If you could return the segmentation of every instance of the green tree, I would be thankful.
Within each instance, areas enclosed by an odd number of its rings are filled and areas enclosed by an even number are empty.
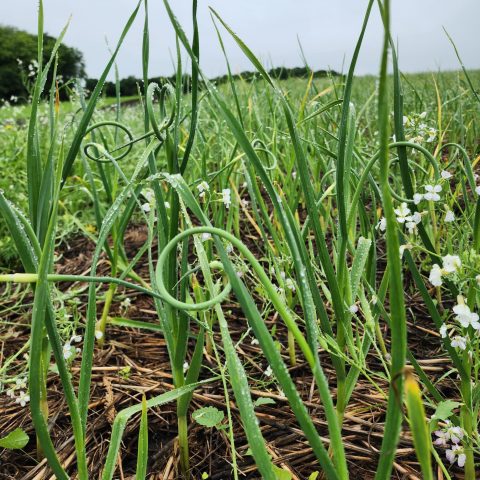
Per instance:
[[[37,36],[13,27],[0,25],[0,98],[9,99],[13,96],[21,98],[28,98],[28,84],[31,80],[36,70],[37,48]],[[82,53],[77,49],[62,44],[59,49],[59,60],[57,73],[65,83],[73,78],[85,78],[85,67]],[[44,62],[48,61],[56,39],[48,35],[44,35]]]

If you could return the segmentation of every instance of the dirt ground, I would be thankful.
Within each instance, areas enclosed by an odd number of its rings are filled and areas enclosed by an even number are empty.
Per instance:
[[[87,451],[91,479],[99,478],[109,442],[113,418],[119,410],[140,402],[143,393],[150,397],[172,389],[172,380],[165,343],[160,332],[115,327],[109,325],[105,347],[95,352],[87,437]],[[290,471],[295,479],[305,479],[318,468],[318,464],[289,407],[272,380],[264,375],[267,364],[258,346],[251,344],[252,336],[248,334],[240,343],[237,350],[249,376],[253,398],[270,397],[277,403],[257,407],[258,418],[270,452],[276,464]],[[360,376],[347,409],[343,430],[344,445],[348,456],[351,478],[367,480],[373,478],[383,433],[386,405],[385,396]],[[24,451],[0,451],[0,479],[36,480],[53,478],[44,460],[37,460],[36,443],[28,408],[20,406],[3,394],[0,398],[0,433],[7,433],[17,427],[23,428],[31,438]],[[439,339],[419,294],[411,294],[407,287],[409,347],[432,381],[436,381],[449,369],[448,360],[442,352]],[[149,479],[179,479],[175,407],[173,403],[149,411]],[[199,478],[205,472],[215,480],[232,478],[230,443],[226,431],[201,427],[192,420],[189,431],[192,478]],[[72,431],[59,377],[52,372],[48,378],[50,421],[53,440],[63,464],[73,479],[76,471]],[[29,293],[25,298],[27,304],[23,309],[15,308],[5,314],[3,320],[17,324],[0,329],[0,365],[25,343],[29,334],[29,302],[32,298]],[[301,362],[289,369],[322,437],[328,444],[328,432],[322,407],[309,368]],[[59,273],[88,274],[94,245],[81,236],[62,244],[57,269]],[[139,418],[135,415],[127,425],[115,478],[134,479]],[[392,479],[421,479],[410,435],[404,423]],[[241,478],[251,479],[260,478],[250,455],[233,395],[230,390],[238,465]],[[125,317],[154,323],[158,322],[153,303],[147,296],[118,289],[119,296],[126,293],[132,302]],[[222,386],[219,382],[207,384],[195,391],[190,411],[209,405],[226,410]],[[239,341],[249,327],[232,295],[232,304],[224,304],[234,341]],[[126,239],[127,251],[136,252],[146,239],[144,228],[130,228]],[[272,327],[276,324],[277,338],[283,345],[287,345],[287,330],[273,313],[266,321]],[[335,386],[335,375],[327,353],[320,352],[322,363],[331,385]],[[207,357],[200,378],[209,378],[217,368],[213,359]],[[382,366],[373,349],[367,358],[371,371],[382,371]],[[452,398],[454,391],[447,379],[437,385],[447,398]],[[16,300],[0,292],[0,305],[4,311]],[[108,263],[104,258],[99,266],[99,274],[109,274]],[[72,375],[78,380],[80,361],[78,357],[73,364]],[[86,306],[86,290],[78,296],[84,301],[80,311],[84,317]],[[244,232],[256,249],[255,231]],[[118,300],[110,312],[120,314],[122,309]],[[136,271],[148,275],[145,261]],[[389,384],[380,380],[377,384],[386,392]],[[72,285],[64,284],[61,289],[69,289]],[[285,360],[288,365],[288,355],[284,349]],[[220,344],[220,336],[216,334],[215,339]]]

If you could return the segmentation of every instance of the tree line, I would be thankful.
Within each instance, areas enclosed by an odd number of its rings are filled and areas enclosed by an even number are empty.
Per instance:
[[[37,56],[37,48],[38,36],[10,26],[0,26],[0,91],[0,98],[10,102],[21,102],[28,99],[38,69]],[[94,89],[99,80],[87,77],[83,55],[78,49],[61,44],[58,53],[57,78],[60,89],[60,95],[63,100],[68,98],[73,82],[80,80],[87,92]],[[295,77],[306,78],[313,74],[314,78],[324,77],[328,75],[338,75],[338,72],[323,70],[313,71],[306,67],[277,67],[268,71],[273,78],[280,80]],[[142,86],[142,79],[131,76],[119,80],[120,92],[122,96],[135,96],[138,92],[138,85]],[[55,42],[57,38],[44,34],[43,64],[48,61]],[[161,76],[150,78],[148,82],[155,82],[161,85],[168,83],[175,85],[177,79],[175,74],[168,76]],[[248,82],[258,78],[258,73],[250,71],[246,71],[233,75],[234,79],[241,79]],[[103,90],[103,95],[109,97],[116,96],[116,82],[106,81]],[[187,93],[191,87],[191,76],[185,73],[182,77],[182,90]],[[222,75],[210,80],[217,84],[228,82],[228,75]],[[52,83],[52,70],[47,79],[47,86]]]

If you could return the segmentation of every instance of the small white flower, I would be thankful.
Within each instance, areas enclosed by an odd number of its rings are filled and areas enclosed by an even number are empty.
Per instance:
[[[202,242],[204,242],[212,238],[212,235],[209,233],[206,232],[201,234],[201,238]]]
[[[294,283],[292,279],[291,278],[287,278],[285,281],[285,285],[287,289],[292,290],[290,291],[295,292],[296,288]]]
[[[129,297],[125,297],[120,304],[120,305],[123,309],[128,310],[130,308],[131,304],[131,299]]]
[[[461,266],[462,265],[459,256],[455,255],[447,255],[443,257],[442,258],[443,264],[443,268],[444,272],[448,274],[451,273],[455,273]]]
[[[23,407],[25,407],[28,402],[30,401],[30,397],[27,392],[23,391],[20,391],[18,396],[15,401],[15,402],[19,404]]]
[[[452,176],[452,174],[446,170],[442,170],[441,173],[441,177],[445,180],[450,179]]]
[[[357,305],[356,304],[352,304],[349,308],[349,310],[351,314],[355,314],[357,313],[359,309]]]
[[[424,198],[429,201],[440,201],[440,197],[439,193],[443,190],[442,189],[441,185],[425,185],[426,194],[425,192],[424,197]]]
[[[427,131],[428,137],[426,141],[429,143],[433,142],[436,138],[437,136],[437,132],[435,128],[431,127],[427,129]]]
[[[415,212],[414,214],[406,218],[406,222],[405,223],[406,227],[410,234],[411,234],[415,233],[417,229],[417,223],[418,225],[421,221],[421,215],[419,212]]]
[[[222,190],[222,201],[228,210],[231,204],[231,193],[230,189],[227,188]]]
[[[453,212],[454,211],[448,210],[447,211],[445,215],[444,220],[447,223],[454,222],[455,220],[455,216]]]
[[[480,186],[477,186],[475,189],[476,194],[479,195],[480,195]]]
[[[424,195],[419,193],[415,193],[413,196],[413,201],[415,205],[417,205],[423,200],[424,196]]]
[[[101,340],[103,337],[103,332],[99,330],[96,330],[95,333],[95,337],[97,340]]]
[[[451,341],[451,346],[455,348],[460,348],[458,349],[465,350],[466,348],[466,338],[462,336],[457,336],[454,336]]]
[[[438,264],[433,264],[432,268],[430,272],[429,279],[430,283],[434,286],[441,286],[442,284],[442,270]]]
[[[151,208],[150,203],[144,203],[141,208],[142,208],[142,209],[145,213],[149,213],[151,210]]]
[[[166,209],[170,209],[170,203],[166,201],[165,200],[164,205]]]
[[[478,286],[480,286],[480,274],[476,275],[475,279]]]
[[[16,382],[16,388],[19,389],[26,390],[27,388],[27,379],[25,378],[17,378],[15,384]]]
[[[448,328],[446,324],[442,324],[442,326],[440,328],[440,334],[442,338],[446,338],[447,336],[447,330]]]
[[[297,172],[296,171],[292,171],[291,175],[293,179],[296,179],[297,175]]]
[[[259,343],[258,339],[254,338],[251,340],[251,345],[258,345]]]
[[[75,354],[75,350],[69,342],[66,342],[63,347],[63,355],[65,359],[66,360],[70,360]]]
[[[446,450],[446,457],[452,465],[457,459],[457,463],[459,467],[463,467],[465,465],[466,457],[463,447],[462,447],[458,445],[452,445],[452,448]]]
[[[186,360],[183,365],[183,372],[185,373],[187,372],[189,367],[189,364]]]
[[[205,193],[203,192],[209,191],[210,188],[208,183],[206,181],[202,181],[201,183],[197,185],[197,188],[200,194]]]
[[[381,231],[385,231],[387,226],[386,218],[385,217],[381,217],[377,225],[376,224],[376,229],[380,230]]]
[[[273,372],[270,366],[270,364],[264,372],[264,375],[268,377],[272,377],[271,376]]]
[[[397,217],[397,221],[400,223],[405,223],[410,213],[410,209],[408,208],[406,203],[401,203],[400,207],[394,210],[395,213]]]
[[[463,297],[459,296],[458,299],[459,303],[453,307],[453,311],[456,315],[455,319],[460,323],[462,327],[467,328],[470,326],[476,330],[480,330],[479,316],[476,312],[471,312],[469,307],[464,303]]]

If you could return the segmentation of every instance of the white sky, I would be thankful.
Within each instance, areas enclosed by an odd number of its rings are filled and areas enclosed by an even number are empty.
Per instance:
[[[344,62],[348,64],[359,32],[367,0],[199,0],[198,12],[202,68],[210,77],[225,73],[225,64],[207,6],[212,6],[257,55],[269,66],[302,66],[297,38],[298,34],[311,67],[315,69],[331,68],[340,71]],[[457,69],[459,65],[442,27],[446,28],[455,41],[467,68],[480,68],[479,43],[480,15],[480,0],[392,0],[392,33],[398,42],[401,68],[405,72]],[[79,48],[84,54],[88,76],[98,77],[108,60],[105,36],[113,48],[130,13],[136,4],[136,0],[44,0],[46,33],[57,36],[72,13],[72,21],[65,39],[65,44]],[[149,0],[151,43],[150,76],[170,74],[173,70],[171,58],[174,54],[175,40],[162,0]],[[0,5],[0,23],[35,32],[37,19],[37,0],[1,0]],[[141,75],[141,51],[143,20],[142,10],[128,35],[118,57],[120,76]],[[375,5],[358,64],[357,74],[377,73],[379,60],[379,50],[382,40],[382,28],[377,9]],[[232,69],[236,72],[252,68],[248,61],[223,30],[223,35]],[[191,32],[191,0],[171,0],[170,4],[187,32]]]

